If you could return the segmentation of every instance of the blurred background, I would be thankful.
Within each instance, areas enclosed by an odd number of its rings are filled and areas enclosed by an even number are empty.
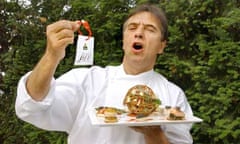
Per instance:
[[[155,4],[162,8],[167,14],[169,26],[169,35],[168,44],[163,55],[159,56],[155,69],[159,72],[178,85],[184,90],[193,110],[195,115],[203,119],[202,123],[194,124],[191,132],[194,140],[194,144],[240,144],[240,0],[112,0],[110,1],[104,0],[0,0],[0,128],[0,144],[67,144],[67,134],[60,132],[49,132],[36,128],[29,124],[22,121],[16,117],[14,107],[17,83],[21,76],[32,69],[44,52],[46,41],[45,31],[47,25],[61,19],[74,20],[86,20],[90,23],[95,39],[95,49],[94,64],[102,66],[120,64],[122,59],[122,24],[126,15],[131,8],[139,4],[147,2]],[[56,77],[72,68],[77,67],[73,65],[75,56],[76,43],[68,46],[66,56],[59,66],[55,76]]]

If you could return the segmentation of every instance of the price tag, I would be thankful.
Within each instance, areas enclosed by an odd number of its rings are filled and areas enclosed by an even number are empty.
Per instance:
[[[90,26],[88,22],[84,20],[80,20],[82,21],[79,21],[80,26],[83,25],[83,26],[88,32],[88,36],[84,36],[80,30],[80,29],[78,30],[79,36],[78,34],[77,46],[75,60],[74,65],[93,65],[94,59],[94,37],[92,37],[92,32]]]
[[[77,47],[75,59],[74,65],[93,65],[94,59],[94,37],[85,36],[81,35],[79,35],[78,38],[77,43]]]

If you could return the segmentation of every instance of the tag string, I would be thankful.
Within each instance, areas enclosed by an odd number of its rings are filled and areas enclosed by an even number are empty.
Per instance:
[[[90,26],[88,22],[84,20],[82,20],[77,23],[80,24],[80,27],[81,27],[82,24],[83,26],[88,32],[88,36],[87,40],[92,36],[92,32]],[[81,33],[80,29],[79,27],[78,31],[79,35],[82,35],[82,31]]]

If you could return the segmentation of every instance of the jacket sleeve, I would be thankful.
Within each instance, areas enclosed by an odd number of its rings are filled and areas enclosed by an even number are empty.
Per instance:
[[[15,109],[16,113],[19,118],[40,128],[48,130],[53,130],[69,132],[75,119],[78,112],[79,103],[81,96],[78,95],[83,94],[77,86],[74,74],[67,74],[63,76],[58,80],[52,79],[49,91],[45,99],[39,102],[32,99],[28,93],[26,87],[26,81],[30,73],[30,72],[21,78],[18,84],[17,92],[17,96],[15,104]]]

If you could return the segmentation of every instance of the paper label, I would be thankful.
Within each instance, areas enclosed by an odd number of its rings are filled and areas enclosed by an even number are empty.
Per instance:
[[[90,37],[88,40],[88,36],[79,35],[78,38],[77,42],[77,46],[75,60],[74,65],[93,65],[94,59],[94,37]]]

